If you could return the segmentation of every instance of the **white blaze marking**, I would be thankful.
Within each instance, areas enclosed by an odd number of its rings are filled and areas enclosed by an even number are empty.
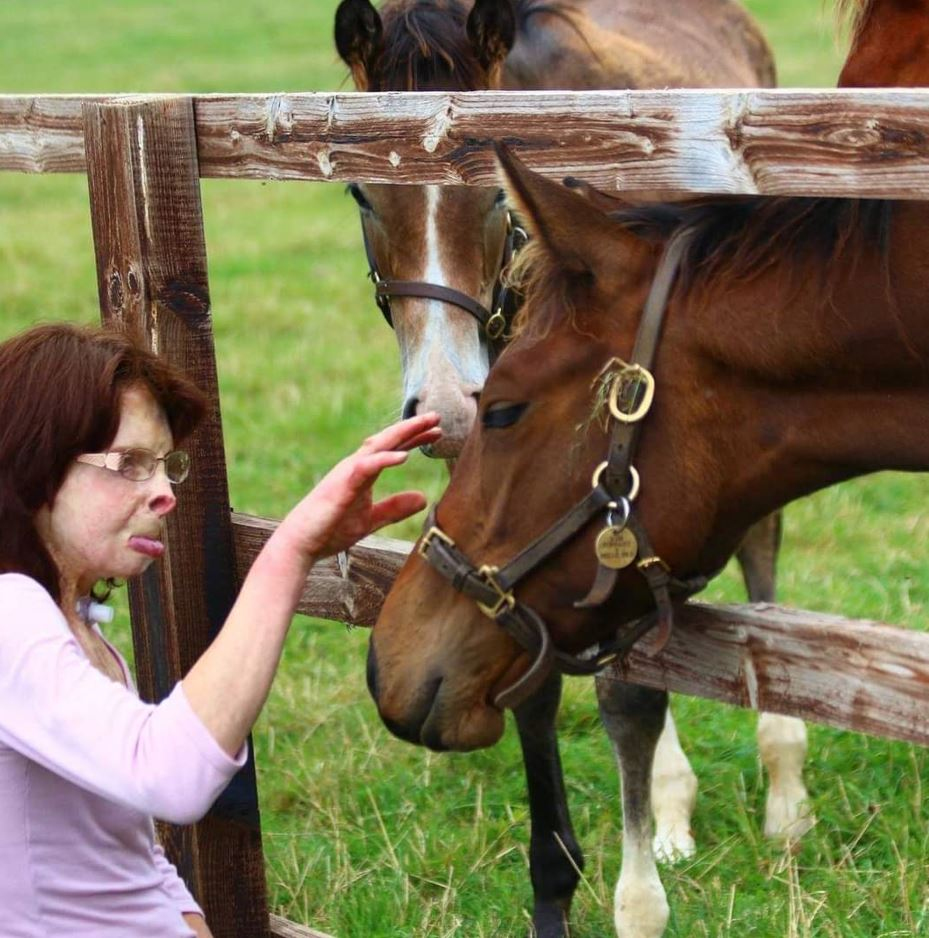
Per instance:
[[[408,359],[404,379],[404,395],[421,397],[429,382],[443,379],[481,387],[488,368],[485,352],[479,341],[476,329],[466,347],[457,347],[455,337],[449,328],[449,304],[438,301],[429,301],[427,308],[427,316],[421,347],[416,351],[415,358]],[[443,263],[439,233],[440,186],[426,186],[425,191],[425,241],[424,250],[425,268],[420,279],[429,283],[450,286],[450,276]],[[436,375],[436,363],[440,374]]]

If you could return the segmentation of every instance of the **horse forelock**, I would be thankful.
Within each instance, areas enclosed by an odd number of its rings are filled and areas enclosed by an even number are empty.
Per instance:
[[[468,9],[461,0],[397,0],[385,5],[381,11],[384,31],[384,52],[380,68],[379,90],[395,90],[408,91],[438,89],[447,90],[477,90],[486,82],[486,75],[475,57],[466,33]]]
[[[547,335],[556,321],[567,317],[573,324],[575,317],[575,305],[570,288],[570,281],[558,260],[538,240],[531,240],[519,253],[503,273],[504,281],[524,298],[510,326],[509,338],[520,336],[541,338]]]
[[[486,86],[488,77],[476,57],[467,35],[467,20],[471,5],[463,0],[391,0],[380,10],[384,32],[384,49],[377,90],[413,91],[418,90],[480,90]],[[532,15],[545,13],[560,16],[572,23],[571,15],[573,8],[562,0],[516,0],[514,6],[519,30],[524,30]]]

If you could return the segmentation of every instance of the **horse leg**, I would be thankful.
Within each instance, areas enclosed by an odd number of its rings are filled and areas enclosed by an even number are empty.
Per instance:
[[[740,565],[746,589],[750,602],[774,602],[776,585],[776,566],[782,535],[782,513],[778,511],[769,515],[758,522],[749,529],[736,553],[736,558]]]
[[[803,782],[802,772],[807,750],[807,734],[805,724],[797,718],[768,713],[760,713],[757,728],[757,736],[760,754],[769,777],[769,789],[766,801],[765,837],[788,842],[797,840],[815,824],[815,816],[810,812],[808,794]]]
[[[653,758],[665,721],[668,697],[666,692],[639,687],[604,676],[597,678],[596,683],[601,718],[613,745],[620,771],[623,815],[623,841],[621,873],[616,887],[614,911],[616,931],[621,938],[661,938],[669,917],[669,909],[664,888],[659,877],[651,840],[650,795]]]
[[[698,781],[681,747],[670,707],[668,707],[664,726],[655,751],[651,792],[655,832],[653,847],[657,859],[662,862],[672,863],[692,856],[695,851],[695,843],[692,832],[691,821],[696,801]]]
[[[555,720],[561,697],[562,675],[554,671],[537,693],[513,710],[523,755],[529,800],[531,831],[529,857],[534,898],[533,925],[535,938],[568,938],[568,911],[585,862],[571,826],[555,727]]]
[[[670,709],[656,750],[652,782],[652,801],[655,825],[654,850],[659,861],[672,863],[693,856],[695,849],[691,820],[696,801],[698,781],[681,746]],[[737,553],[750,601],[774,601],[776,562],[781,536],[781,515],[775,512],[750,529]],[[779,727],[766,727],[765,739],[779,779],[784,777],[783,767],[790,763],[778,753]],[[768,811],[769,822],[774,816],[780,817],[790,809],[780,792],[776,799],[779,807]],[[784,785],[778,785],[778,792],[796,791],[795,778],[788,773]]]
[[[808,794],[803,781],[802,772],[807,750],[807,736],[805,724],[797,718],[760,712],[757,728],[757,736],[760,754],[769,777],[764,833],[768,838],[788,841],[798,839],[814,825],[815,819],[809,810]],[[750,601],[755,602],[774,602],[776,561],[781,539],[782,526],[781,513],[777,512],[765,518],[751,528],[737,553]]]

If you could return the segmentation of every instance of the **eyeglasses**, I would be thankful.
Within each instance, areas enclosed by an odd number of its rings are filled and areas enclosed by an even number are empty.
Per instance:
[[[166,476],[170,483],[175,484],[183,482],[188,477],[190,466],[190,455],[184,451],[173,451],[160,458],[147,449],[134,448],[120,451],[78,455],[76,461],[112,471],[131,481],[140,482],[146,481],[153,476],[159,462],[163,462]]]

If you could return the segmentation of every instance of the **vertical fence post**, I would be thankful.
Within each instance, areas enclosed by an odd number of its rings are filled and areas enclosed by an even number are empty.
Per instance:
[[[190,97],[119,98],[83,105],[84,135],[100,303],[103,321],[131,323],[157,353],[181,367],[211,398],[208,417],[189,444],[194,463],[190,479],[178,489],[179,509],[168,518],[165,556],[129,589],[138,682],[143,699],[162,700],[207,646],[230,611],[236,589],[233,541],[210,306],[193,106]],[[201,904],[216,938],[263,938],[268,935],[268,915],[254,761],[252,756],[203,821],[191,827],[159,826],[166,849]]]

